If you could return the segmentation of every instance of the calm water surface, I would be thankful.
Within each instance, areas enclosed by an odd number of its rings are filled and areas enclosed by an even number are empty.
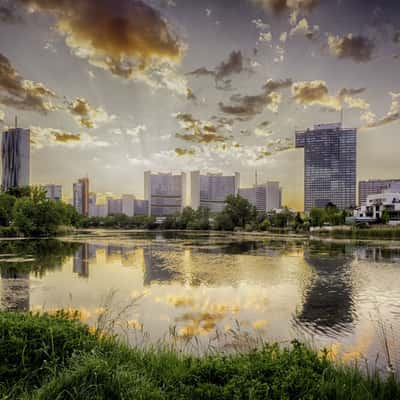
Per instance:
[[[172,329],[176,335],[186,338],[195,336],[204,341],[215,335],[215,331],[228,332],[232,329],[251,333],[255,336],[282,342],[297,338],[311,342],[316,346],[327,346],[344,361],[365,357],[374,363],[379,352],[378,365],[385,365],[382,341],[382,327],[384,325],[395,363],[400,360],[400,243],[391,242],[345,243],[332,243],[295,239],[242,238],[229,235],[210,234],[112,233],[106,231],[60,240],[0,241],[1,308],[11,310],[51,310],[70,307],[81,310],[82,319],[92,325],[107,307],[111,313],[127,323],[132,330],[147,331],[150,342],[165,337]]]

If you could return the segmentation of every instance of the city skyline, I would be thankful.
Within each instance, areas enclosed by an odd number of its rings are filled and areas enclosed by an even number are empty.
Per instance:
[[[395,149],[399,147],[400,89],[397,82],[400,54],[399,2],[391,0],[306,1],[234,0],[195,1],[191,0],[121,0],[116,7],[111,0],[89,1],[0,0],[0,119],[4,120],[2,130],[11,125],[15,115],[19,117],[20,125],[30,129],[32,142],[31,165],[31,184],[62,184],[65,197],[72,197],[72,182],[86,174],[92,178],[94,192],[132,193],[138,198],[144,198],[142,177],[145,170],[169,171],[240,172],[243,187],[252,186],[256,168],[262,181],[280,181],[284,191],[283,204],[298,209],[303,209],[303,151],[294,149],[294,131],[311,127],[315,123],[335,123],[344,115],[344,126],[358,129],[358,180],[399,178],[399,161]],[[113,21],[119,21],[119,29],[114,29]]]

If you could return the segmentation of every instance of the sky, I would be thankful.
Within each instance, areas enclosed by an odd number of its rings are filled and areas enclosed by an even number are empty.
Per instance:
[[[91,190],[101,193],[132,194],[143,198],[143,171],[172,172],[199,170],[206,172],[241,173],[241,187],[252,186],[257,171],[258,181],[279,180],[284,188],[283,201],[287,206],[303,209],[304,161],[302,150],[293,147],[295,130],[308,128],[317,123],[339,122],[342,114],[345,127],[358,128],[358,180],[377,178],[400,178],[400,1],[396,0],[20,0],[0,0],[0,118],[3,131],[18,116],[19,126],[31,129],[31,184],[62,183],[65,196],[71,196],[73,182],[86,175],[90,178]]]

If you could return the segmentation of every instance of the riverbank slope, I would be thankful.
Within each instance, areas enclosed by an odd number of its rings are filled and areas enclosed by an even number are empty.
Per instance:
[[[61,311],[56,316],[7,313],[0,313],[0,397],[4,399],[160,399],[290,399],[294,398],[313,399],[400,399],[400,384],[392,377],[384,379],[373,373],[365,376],[356,368],[338,366],[331,362],[327,352],[318,353],[297,342],[293,342],[290,348],[283,348],[276,344],[267,344],[258,350],[230,355],[215,354],[202,357],[191,356],[177,353],[170,349],[143,350],[135,348],[129,348],[112,338],[107,338],[74,320],[67,319]]]

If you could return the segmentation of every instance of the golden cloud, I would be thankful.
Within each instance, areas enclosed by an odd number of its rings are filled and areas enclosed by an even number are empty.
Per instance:
[[[55,109],[51,102],[51,98],[57,97],[55,93],[43,84],[25,80],[16,70],[11,63],[8,58],[1,54],[0,55],[0,103],[6,106],[29,111],[33,111],[45,114]]]
[[[364,128],[374,128],[386,125],[400,120],[400,93],[395,93],[391,92],[390,95],[392,99],[391,105],[389,110],[382,118],[378,118],[375,114],[369,111],[364,113],[361,118],[364,124]]]
[[[96,128],[98,123],[112,121],[116,117],[113,115],[108,115],[106,111],[101,107],[95,108],[91,107],[87,100],[83,98],[77,98],[68,104],[67,108],[69,112],[73,115],[78,124],[79,124],[83,127],[90,129],[92,128]]]
[[[348,58],[358,63],[362,63],[370,61],[372,59],[375,48],[375,43],[370,39],[366,37],[358,35],[349,34],[343,37],[337,36],[328,36],[328,45],[330,53],[340,59],[344,59]]]
[[[172,33],[169,25],[160,12],[141,0],[121,0],[117,2],[112,0],[17,0],[33,12],[42,12],[47,13],[55,17],[57,31],[65,37],[66,44],[70,47],[76,56],[87,59],[90,63],[109,71],[114,75],[127,79],[142,79],[154,86],[168,87],[168,79],[173,79],[169,69],[181,60],[185,45]]]
[[[364,110],[368,109],[370,106],[364,99],[353,97],[365,91],[365,89],[349,89],[345,88],[341,89],[337,95],[333,96],[329,94],[329,90],[325,81],[316,80],[314,81],[303,81],[297,82],[292,85],[292,95],[294,100],[299,104],[306,106],[318,105],[336,110],[342,109],[345,103],[349,108],[356,108]]]
[[[179,113],[174,116],[180,123],[183,129],[189,133],[177,133],[175,137],[182,140],[194,143],[204,144],[208,144],[214,142],[224,142],[228,139],[226,137],[217,133],[218,130],[216,126],[211,123],[207,121],[201,121],[194,118],[192,114],[184,113]]]
[[[106,147],[110,144],[101,140],[95,136],[89,135],[85,133],[76,134],[61,130],[52,128],[45,128],[34,126],[30,127],[32,144],[34,149],[42,149],[46,147],[63,146],[74,148],[78,147],[82,148],[93,147]]]

